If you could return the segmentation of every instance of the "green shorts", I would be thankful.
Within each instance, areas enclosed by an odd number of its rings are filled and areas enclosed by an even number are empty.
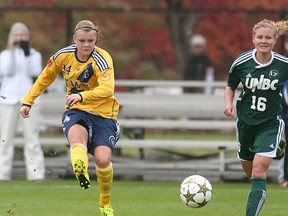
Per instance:
[[[248,125],[242,121],[238,120],[237,123],[237,130],[238,152],[238,158],[242,160],[252,161],[255,155],[258,154],[263,156],[270,157],[274,158],[276,155],[276,151],[280,141],[283,136],[284,138],[284,130],[285,126],[284,121],[280,118],[274,120],[257,125]]]

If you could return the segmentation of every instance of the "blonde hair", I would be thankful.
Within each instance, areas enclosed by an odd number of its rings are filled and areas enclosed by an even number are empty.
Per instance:
[[[288,33],[288,20],[283,20],[275,22],[270,20],[265,19],[259,22],[254,25],[253,30],[252,37],[254,37],[256,32],[259,28],[270,28],[275,32],[275,36],[277,37],[285,34]]]
[[[83,20],[79,22],[78,22],[75,27],[74,31],[76,32],[78,30],[82,29],[86,31],[92,31],[92,30],[96,31],[96,28],[94,24],[89,20]]]
[[[74,29],[74,33],[79,30],[84,30],[86,32],[95,31],[96,35],[96,42],[97,46],[98,44],[103,45],[104,43],[104,38],[101,32],[101,27],[98,25],[94,25],[94,23],[92,21],[88,20],[80,20],[76,25]]]

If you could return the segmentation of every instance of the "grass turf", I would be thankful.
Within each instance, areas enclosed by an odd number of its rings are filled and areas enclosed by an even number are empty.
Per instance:
[[[212,201],[202,208],[198,209],[193,209],[188,207],[180,200],[179,193],[179,186],[180,182],[176,183],[166,182],[142,182],[116,181],[113,186],[112,199],[112,203],[116,216],[184,216],[188,215],[211,216],[240,216],[245,215],[245,209],[247,194],[251,186],[246,183],[212,183],[213,187],[213,194]],[[0,215],[27,216],[74,216],[100,215],[98,211],[98,190],[97,183],[93,181],[90,189],[86,190],[81,190],[76,180],[46,180],[42,182],[30,182],[23,180],[12,180],[14,181],[0,183]],[[288,190],[275,184],[268,184],[268,195],[261,215],[281,216],[286,214],[288,210],[287,201]]]

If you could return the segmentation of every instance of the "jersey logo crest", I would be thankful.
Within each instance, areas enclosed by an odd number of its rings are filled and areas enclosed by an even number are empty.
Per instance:
[[[93,67],[92,68],[92,63],[89,63],[86,69],[78,76],[77,80],[81,81],[82,82],[87,83],[94,74]]]
[[[279,72],[277,70],[273,69],[274,70],[270,70],[269,74],[269,78],[272,79],[278,76],[279,74]]]

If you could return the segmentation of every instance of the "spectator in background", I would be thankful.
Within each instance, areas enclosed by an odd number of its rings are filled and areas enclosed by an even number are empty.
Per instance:
[[[190,54],[188,58],[184,72],[184,76],[183,79],[186,80],[193,80],[206,81],[206,83],[204,89],[200,88],[184,88],[184,92],[203,92],[208,95],[212,93],[212,88],[211,84],[214,80],[214,69],[211,61],[206,54],[206,49],[207,43],[205,38],[201,35],[195,35],[190,38],[189,43],[190,48],[189,50]]]
[[[26,170],[26,176],[28,180],[43,180],[45,176],[45,168],[43,152],[40,145],[39,138],[38,123],[40,111],[38,106],[33,107],[34,111],[31,113],[31,117],[27,119],[20,119],[19,110],[22,104],[22,99],[33,83],[33,77],[37,77],[40,73],[42,69],[42,59],[41,54],[34,49],[30,48],[28,27],[25,24],[17,22],[12,25],[9,35],[7,48],[0,53],[0,74],[2,79],[0,104],[1,116],[1,131],[0,154],[0,162],[1,166],[0,173],[0,180],[11,180],[14,149],[14,138],[17,126],[20,120],[22,124],[24,138],[25,140],[24,151]]]

